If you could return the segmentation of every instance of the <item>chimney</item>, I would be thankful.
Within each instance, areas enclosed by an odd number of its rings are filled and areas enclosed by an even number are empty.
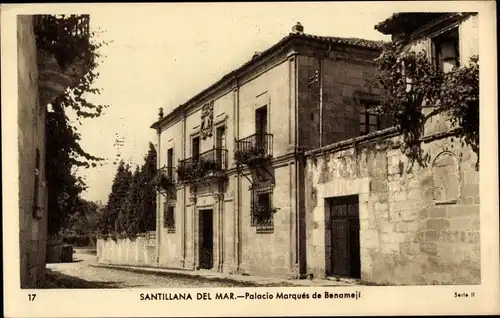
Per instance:
[[[292,27],[292,33],[299,34],[303,34],[304,28],[301,24],[302,23],[298,22]]]

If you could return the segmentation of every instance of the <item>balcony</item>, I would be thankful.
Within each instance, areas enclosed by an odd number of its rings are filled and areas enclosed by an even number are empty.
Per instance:
[[[177,174],[179,182],[192,183],[214,178],[222,178],[226,176],[225,171],[227,168],[227,150],[214,148],[214,149],[202,153],[195,157],[193,157],[180,161],[177,168]]]
[[[154,183],[156,188],[158,192],[166,194],[170,197],[175,197],[176,191],[175,187],[176,181],[176,171],[174,167],[167,167],[165,166],[159,169],[158,168],[155,178]]]
[[[272,158],[273,154],[273,134],[254,134],[247,137],[236,141],[236,145],[235,160],[240,164],[245,164],[250,166],[256,163],[264,161]]]

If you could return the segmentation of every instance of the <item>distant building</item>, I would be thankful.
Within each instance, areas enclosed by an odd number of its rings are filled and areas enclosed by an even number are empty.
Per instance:
[[[307,237],[305,185],[305,164],[304,151],[369,133],[388,126],[388,121],[370,113],[368,108],[379,101],[379,92],[372,80],[375,72],[374,60],[380,53],[380,42],[361,39],[308,35],[298,23],[289,35],[265,51],[256,53],[253,58],[165,116],[161,113],[159,120],[151,126],[158,131],[158,166],[168,181],[157,200],[157,261],[160,266],[210,270],[223,272],[290,277],[304,277],[307,273]]]
[[[58,96],[64,93],[66,88],[75,84],[83,73],[81,67],[70,63],[69,67],[61,70],[55,58],[47,52],[42,52],[37,46],[35,31],[46,26],[47,22],[46,16],[17,15],[18,64],[18,114],[19,186],[19,224],[21,288],[35,288],[43,277],[46,261],[47,225],[47,194],[45,166],[46,159],[45,148],[45,133],[47,105]],[[88,16],[83,16],[79,28],[88,36]]]

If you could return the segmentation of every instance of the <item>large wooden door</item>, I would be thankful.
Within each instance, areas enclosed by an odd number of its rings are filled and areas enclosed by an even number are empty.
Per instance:
[[[211,269],[213,266],[213,213],[211,209],[209,210],[200,210],[199,221],[199,267],[205,269]]]
[[[359,232],[359,205],[357,196],[347,196],[327,199],[325,215],[326,267],[326,276],[339,276],[355,278],[360,278],[360,255]]]

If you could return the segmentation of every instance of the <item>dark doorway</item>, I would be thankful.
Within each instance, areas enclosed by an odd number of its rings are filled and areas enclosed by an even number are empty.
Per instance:
[[[213,214],[212,210],[200,210],[199,219],[199,267],[203,269],[211,269],[213,266]]]
[[[359,208],[358,196],[348,196],[326,199],[325,221],[326,265],[326,276],[339,276],[355,278],[361,278],[360,249],[359,237],[360,233],[359,220]]]

